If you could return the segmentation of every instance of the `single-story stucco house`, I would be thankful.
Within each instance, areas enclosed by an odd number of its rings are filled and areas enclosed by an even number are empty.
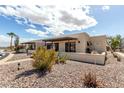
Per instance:
[[[105,35],[97,36],[90,36],[86,33],[79,33],[77,34],[65,35],[57,37],[43,39],[40,41],[45,43],[43,44],[48,48],[46,49],[50,49],[52,48],[59,52],[59,56],[66,55],[70,58],[68,59],[74,60],[87,62],[92,63],[101,64],[105,64],[105,60],[106,44],[107,46],[106,41],[106,37]],[[40,46],[39,44],[35,45],[33,46]]]

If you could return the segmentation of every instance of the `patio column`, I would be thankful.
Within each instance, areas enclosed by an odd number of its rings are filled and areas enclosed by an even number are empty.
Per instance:
[[[45,47],[46,45],[46,40],[45,42]]]
[[[70,52],[70,48],[69,39],[68,41],[68,45],[67,49],[68,47],[68,52]]]
[[[33,46],[33,50],[35,50],[35,47],[36,43],[34,43]]]
[[[54,44],[52,40],[52,49],[54,49]]]

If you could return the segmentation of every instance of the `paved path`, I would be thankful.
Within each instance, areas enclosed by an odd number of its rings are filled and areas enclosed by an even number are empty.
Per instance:
[[[14,63],[23,62],[28,61],[32,61],[34,59],[28,58],[26,59],[24,59],[12,61],[7,61],[9,62],[4,61],[0,62],[0,65],[2,65]]]
[[[0,63],[5,62],[13,57],[15,55],[13,53],[9,53],[9,55],[1,60],[0,59]]]

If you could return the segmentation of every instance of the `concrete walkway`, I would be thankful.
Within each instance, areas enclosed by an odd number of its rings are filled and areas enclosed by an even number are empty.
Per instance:
[[[5,62],[13,57],[15,55],[13,53],[9,53],[9,55],[1,60],[0,59],[0,63]]]
[[[9,62],[4,61],[0,62],[0,65],[10,64],[15,63],[28,61],[32,61],[34,60],[30,58],[26,58],[26,59],[17,60],[13,61],[7,61]]]

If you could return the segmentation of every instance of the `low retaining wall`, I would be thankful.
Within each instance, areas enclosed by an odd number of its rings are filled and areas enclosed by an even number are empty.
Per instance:
[[[104,65],[105,63],[105,54],[95,54],[81,53],[74,53],[66,52],[62,52],[58,55],[63,56],[61,55],[66,55],[70,58],[68,59],[74,60],[86,62],[91,63]]]

